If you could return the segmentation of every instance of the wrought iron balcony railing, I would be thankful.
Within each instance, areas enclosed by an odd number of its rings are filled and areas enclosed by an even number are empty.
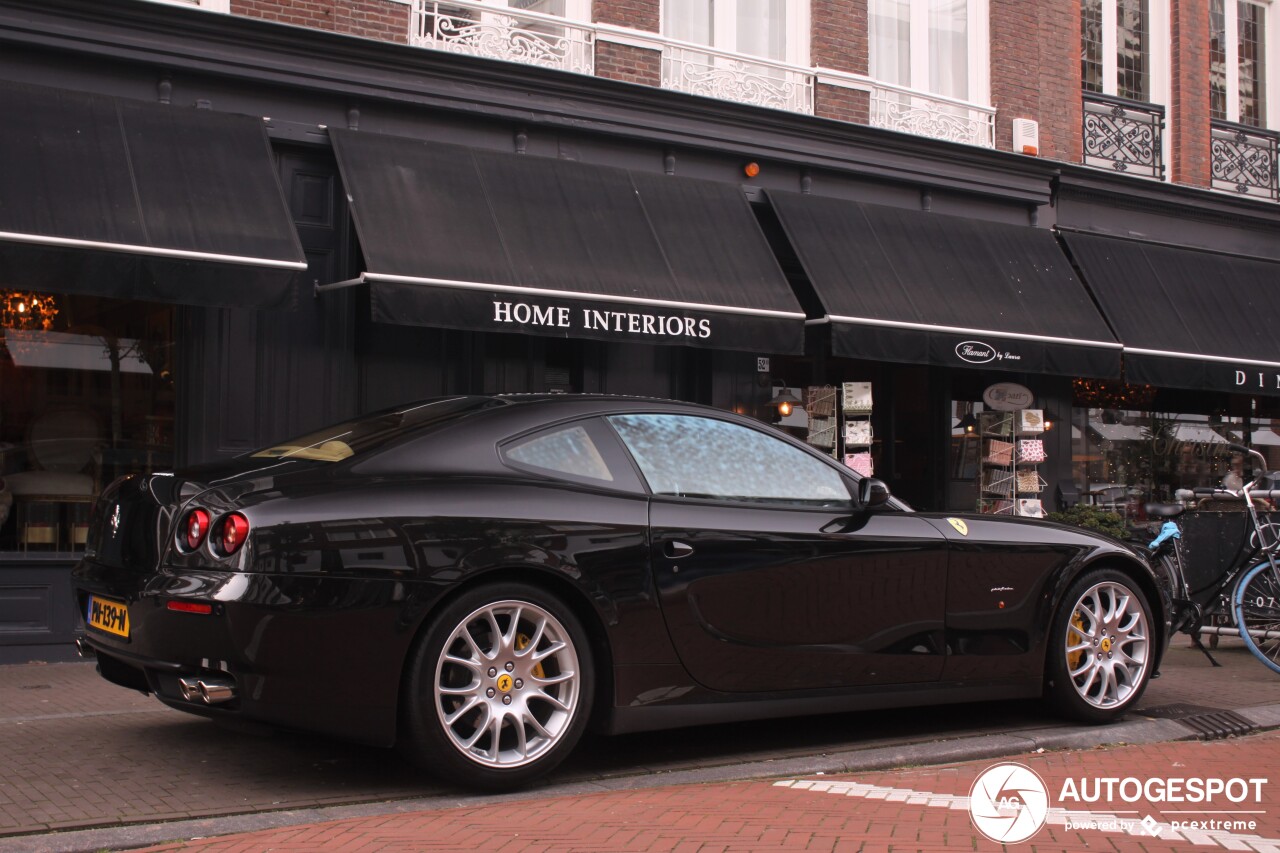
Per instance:
[[[1211,186],[1215,189],[1261,198],[1280,200],[1280,189],[1277,179],[1278,134],[1252,127],[1216,120],[1211,125]]]
[[[1084,93],[1083,98],[1083,162],[1088,165],[1161,180],[1164,178],[1163,141],[1165,111],[1162,106],[1135,102],[1093,93]]]
[[[873,81],[870,85],[870,123],[874,126],[927,137],[989,148],[994,148],[995,109],[963,101]]]
[[[594,27],[557,16],[497,7],[467,0],[415,0],[410,23],[410,44],[463,54],[510,61],[590,75],[594,73]]]
[[[810,114],[814,112],[814,71],[762,58],[720,51],[705,46],[662,39],[662,88],[761,106]]]
[[[860,75],[801,66],[669,39],[661,35],[496,6],[471,0],[413,0],[409,39],[412,45],[593,75],[597,40],[643,46],[661,53],[661,87],[677,91],[812,115],[818,78],[837,86],[869,93],[871,125],[911,134],[994,148],[994,108],[882,83]]]

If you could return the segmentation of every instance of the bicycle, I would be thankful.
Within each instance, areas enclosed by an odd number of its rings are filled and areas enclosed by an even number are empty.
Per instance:
[[[1252,534],[1244,539],[1230,565],[1205,587],[1192,591],[1188,580],[1182,545],[1182,530],[1175,519],[1186,511],[1183,503],[1150,503],[1145,506],[1148,516],[1163,519],[1160,535],[1147,546],[1158,570],[1163,570],[1168,589],[1164,592],[1171,616],[1173,633],[1188,633],[1194,645],[1216,666],[1221,665],[1203,644],[1201,634],[1211,631],[1220,632],[1228,625],[1239,634],[1250,652],[1273,671],[1280,673],[1280,559],[1276,556],[1280,544],[1275,525],[1260,520],[1257,502],[1262,499],[1275,500],[1280,497],[1280,490],[1257,490],[1265,474],[1266,458],[1253,449],[1232,444],[1230,450],[1256,458],[1262,464],[1254,478],[1237,490],[1223,489],[1212,490],[1211,495],[1243,500]],[[1205,618],[1214,619],[1218,624],[1206,627]]]

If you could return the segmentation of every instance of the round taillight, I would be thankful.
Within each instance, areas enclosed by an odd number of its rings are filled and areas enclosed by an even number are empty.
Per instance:
[[[249,522],[241,513],[231,513],[221,522],[220,529],[219,544],[221,553],[228,556],[234,554],[244,543],[248,536],[249,530]]]
[[[202,509],[193,509],[187,515],[184,521],[184,528],[183,535],[185,544],[188,550],[196,550],[202,544],[209,529],[210,516],[208,512]]]

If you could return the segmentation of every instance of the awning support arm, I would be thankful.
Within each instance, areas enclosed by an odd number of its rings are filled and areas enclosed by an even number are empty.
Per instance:
[[[366,283],[365,273],[355,278],[336,282],[314,285],[314,296],[317,297],[323,292],[342,289]]]

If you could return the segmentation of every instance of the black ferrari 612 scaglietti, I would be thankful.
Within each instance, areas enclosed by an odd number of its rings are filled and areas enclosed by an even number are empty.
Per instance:
[[[122,478],[105,491],[94,509],[88,545],[73,580],[85,628],[82,646],[111,682],[146,691],[178,710],[324,732],[379,745],[403,744],[444,778],[487,790],[514,787],[550,770],[566,756],[589,724],[613,733],[787,715],[1044,695],[1071,717],[1101,722],[1121,714],[1139,699],[1164,650],[1168,628],[1157,581],[1141,556],[1115,540],[1029,519],[913,512],[873,480],[752,419],[693,404],[605,396],[519,395],[444,397],[373,414],[246,455],[222,466]]]

